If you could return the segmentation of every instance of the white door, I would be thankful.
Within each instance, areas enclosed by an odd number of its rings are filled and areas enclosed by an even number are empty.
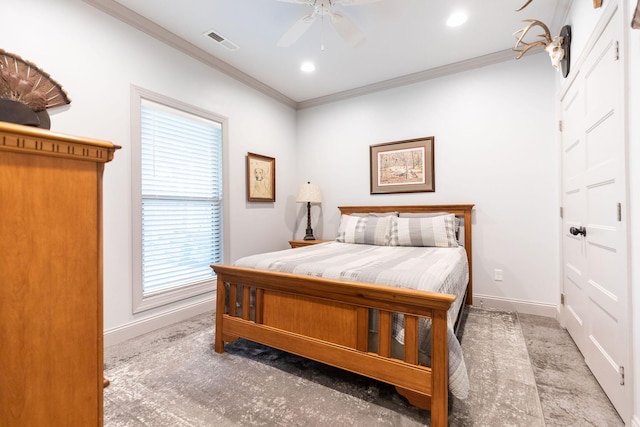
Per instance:
[[[587,300],[585,286],[585,267],[586,263],[585,250],[585,241],[581,235],[572,235],[569,231],[571,227],[578,228],[584,225],[586,216],[585,207],[585,191],[586,151],[584,141],[584,134],[581,130],[584,119],[584,102],[581,81],[574,81],[562,100],[562,150],[563,232],[562,241],[563,251],[563,285],[564,307],[564,323],[579,349],[584,352],[585,342],[584,332],[587,315]]]
[[[630,290],[627,261],[627,219],[624,214],[626,210],[625,108],[623,59],[618,55],[620,35],[617,11],[589,53],[577,76],[561,99],[562,111],[563,257],[564,317],[566,327],[584,356],[587,364],[624,420],[628,420],[630,411],[629,386],[624,383],[623,368],[629,365],[630,338],[629,313]]]

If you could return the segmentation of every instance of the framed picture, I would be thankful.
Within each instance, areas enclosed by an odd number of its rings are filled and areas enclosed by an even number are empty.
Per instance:
[[[248,152],[246,161],[247,177],[247,200],[251,202],[275,202],[275,158],[265,156]]]
[[[370,146],[370,176],[371,194],[403,193],[412,192],[435,192],[434,171],[434,136],[429,137],[379,144]]]

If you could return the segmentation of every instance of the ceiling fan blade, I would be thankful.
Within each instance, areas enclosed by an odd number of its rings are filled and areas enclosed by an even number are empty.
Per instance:
[[[277,46],[282,47],[286,47],[290,46],[300,38],[308,29],[313,23],[316,19],[316,13],[311,14],[303,17],[296,22],[280,39],[277,44]]]
[[[343,39],[350,45],[354,47],[360,43],[365,39],[364,35],[355,24],[344,15],[339,12],[333,12],[331,15],[331,22],[333,26]]]

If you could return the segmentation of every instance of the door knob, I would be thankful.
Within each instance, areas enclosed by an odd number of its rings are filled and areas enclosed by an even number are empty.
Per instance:
[[[581,226],[577,228],[575,227],[571,227],[570,230],[569,230],[572,235],[576,236],[580,234],[584,236],[586,236],[586,228],[582,226]]]

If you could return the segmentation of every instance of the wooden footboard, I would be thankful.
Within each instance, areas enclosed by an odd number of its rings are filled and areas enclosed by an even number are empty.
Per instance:
[[[448,372],[447,311],[455,299],[453,295],[432,293],[377,285],[340,281],[222,265],[212,266],[217,276],[217,295],[215,351],[222,354],[225,343],[244,338],[391,384],[414,405],[431,411],[432,426],[446,426],[448,407]],[[431,367],[418,365],[418,318],[432,318],[432,350]],[[394,313],[404,314],[405,342],[404,360],[391,358],[391,320]],[[369,347],[369,310],[378,310],[378,351],[371,351]]]

